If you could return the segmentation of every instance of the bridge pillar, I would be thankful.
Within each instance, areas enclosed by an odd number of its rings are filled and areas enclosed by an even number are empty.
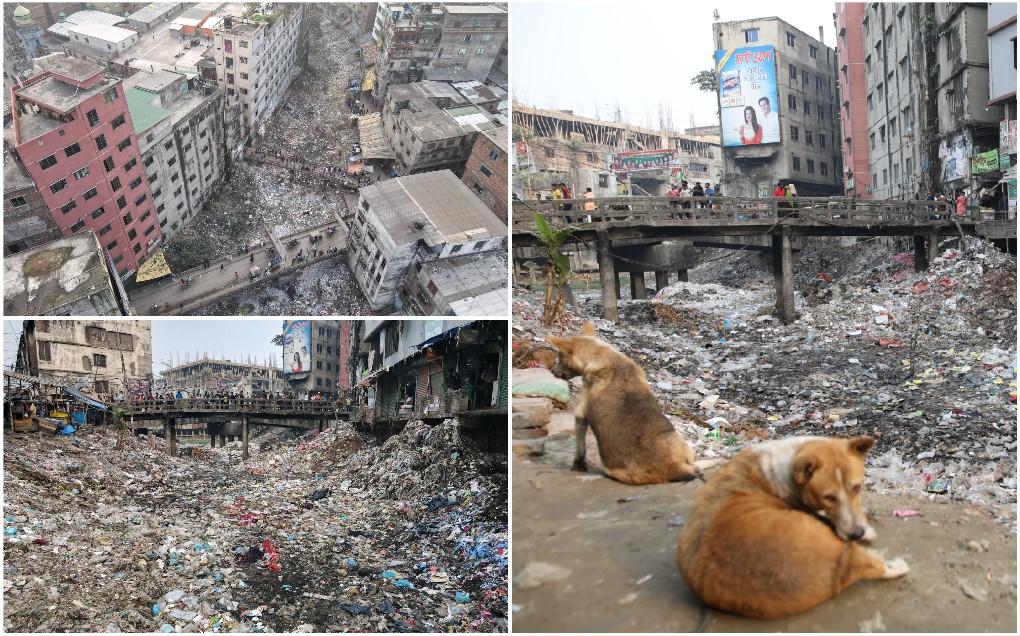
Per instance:
[[[771,255],[771,263],[776,293],[776,313],[781,317],[785,315],[784,308],[784,296],[782,292],[783,277],[782,246],[782,236],[774,233],[771,237],[772,244]]]
[[[324,427],[324,420],[320,419],[318,423],[318,432],[322,434]]]
[[[925,247],[925,236],[913,236],[914,246],[914,263],[915,271],[919,272],[927,270],[927,255]]]
[[[644,272],[631,272],[630,276],[631,286],[631,296],[633,300],[646,299],[646,296]]]
[[[177,438],[176,423],[174,418],[168,418],[166,428],[166,433],[168,440],[168,452],[171,457],[176,457],[177,452]]]
[[[930,267],[932,263],[938,256],[938,235],[937,230],[934,230],[929,234],[927,260],[926,266]]]
[[[621,289],[621,282],[622,272],[616,270],[613,277],[615,298],[618,300],[622,298]]]
[[[796,319],[796,314],[794,300],[793,264],[792,251],[792,234],[789,226],[784,226],[782,234],[782,283],[781,292],[783,299],[783,307],[782,318],[784,322],[788,324],[792,322]]]
[[[615,267],[610,252],[610,243],[607,230],[597,230],[598,257],[600,278],[605,319],[616,323],[618,319],[617,297],[615,291],[614,281],[616,277]]]
[[[245,461],[249,459],[249,431],[248,418],[247,414],[242,414],[242,461]]]
[[[210,440],[210,448],[214,449],[215,447],[215,435],[211,433],[209,434]]]
[[[678,282],[688,282],[688,269],[681,269],[677,271],[678,277]]]
[[[155,437],[154,433],[151,428],[148,431],[148,445],[150,450],[155,450]]]
[[[219,448],[223,448],[225,444],[225,439],[226,435],[220,434],[219,437]]]
[[[655,273],[656,287],[657,291],[663,289],[669,285],[669,271],[656,271]]]

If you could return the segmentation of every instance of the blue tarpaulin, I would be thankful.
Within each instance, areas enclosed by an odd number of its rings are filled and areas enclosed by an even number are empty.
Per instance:
[[[417,345],[419,351],[431,345],[454,337],[458,334],[460,330],[474,326],[477,321],[471,321],[461,325],[453,327],[439,334],[432,337]]]
[[[84,395],[75,389],[69,388],[65,388],[65,394],[66,394],[100,411],[106,411],[107,409],[106,405]]]

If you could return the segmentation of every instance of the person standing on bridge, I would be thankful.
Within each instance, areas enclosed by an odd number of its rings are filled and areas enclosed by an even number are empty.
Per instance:
[[[955,202],[956,206],[956,213],[957,217],[962,218],[966,216],[967,212],[967,197],[963,189],[959,189]]]
[[[704,197],[705,193],[703,188],[700,182],[696,182],[691,192],[692,196],[699,198]],[[695,201],[695,207],[702,208],[705,204],[701,201]]]
[[[595,196],[592,190],[592,188],[588,187],[583,195],[586,200],[584,204],[584,210],[590,213],[596,210],[596,205],[594,201]],[[592,215],[588,214],[586,217],[586,222],[592,222]]]

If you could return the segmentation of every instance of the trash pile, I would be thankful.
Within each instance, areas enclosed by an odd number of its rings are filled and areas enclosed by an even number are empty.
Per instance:
[[[115,451],[115,435],[83,427],[72,438],[8,433],[5,440],[4,628],[9,631],[134,631],[157,632],[230,631],[507,631],[507,579],[506,460],[492,459],[455,435],[453,420],[431,427],[416,422],[381,446],[342,424],[290,440],[274,436],[270,448],[241,463],[239,443],[171,460],[161,439],[152,451],[144,440],[129,439],[124,451]]]
[[[665,409],[701,458],[725,458],[756,440],[808,434],[836,436],[871,435],[877,440],[868,475],[878,490],[919,493],[932,498],[990,504],[1016,503],[1016,259],[986,242],[968,238],[965,250],[946,249],[927,272],[914,273],[912,255],[888,254],[879,262],[869,252],[856,272],[832,280],[833,294],[822,302],[806,302],[805,294],[816,286],[802,283],[796,296],[797,322],[785,326],[774,316],[774,288],[770,281],[744,280],[738,289],[715,284],[673,283],[648,301],[621,301],[619,324],[593,318],[600,336],[641,364]],[[602,306],[595,293],[579,296],[580,308],[555,330],[541,325],[541,304],[518,297],[513,303],[515,343],[536,343],[550,333],[578,333],[585,316],[601,316]]]

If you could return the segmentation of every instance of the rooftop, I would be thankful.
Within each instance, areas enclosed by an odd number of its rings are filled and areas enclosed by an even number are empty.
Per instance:
[[[502,237],[507,234],[506,225],[486,206],[449,169],[399,177],[374,184],[361,189],[361,196],[370,204],[369,213],[374,213],[397,245],[407,244],[422,238],[429,245],[466,242],[474,238]],[[476,234],[467,234],[474,230],[481,230]]]
[[[104,71],[103,67],[95,63],[80,59],[61,53],[55,53],[34,59],[34,65],[39,71],[48,70],[63,77],[79,82],[83,82]]]
[[[495,5],[482,5],[454,4],[448,3],[443,5],[443,9],[449,14],[471,15],[488,14],[507,14],[507,8]]]
[[[469,101],[474,104],[505,101],[507,97],[507,92],[499,87],[495,86],[486,85],[477,80],[469,80],[467,81],[455,82],[451,85]]]
[[[505,251],[491,250],[481,253],[443,259],[423,264],[421,276],[426,276],[435,284],[443,298],[454,310],[457,315],[472,315],[489,316],[506,315],[508,311],[507,288],[507,278],[508,266]]]
[[[141,134],[169,116],[169,112],[160,106],[160,98],[158,94],[146,91],[139,88],[132,87],[125,90],[125,94],[134,130],[137,136]]]
[[[32,179],[25,171],[19,160],[10,154],[5,152],[4,157],[4,170],[3,187],[5,193],[23,189],[35,187]]]
[[[500,149],[504,152],[508,152],[508,146],[507,142],[508,138],[508,126],[501,126],[499,127],[483,131],[482,134]]]
[[[94,233],[90,230],[50,242],[30,250],[4,257],[4,310],[6,315],[120,315],[116,297],[105,261],[105,255]]]
[[[453,118],[464,131],[482,131],[491,129],[497,127],[497,124],[493,122],[487,112],[476,106],[472,105],[446,109],[445,112]]]
[[[80,88],[69,84],[56,77],[50,76],[24,88],[16,90],[16,95],[39,103],[62,113],[68,113],[78,105],[94,95],[110,88],[115,84],[111,81],[107,80],[94,85],[89,88]],[[23,119],[26,117],[22,114],[19,118]]]
[[[65,17],[65,19],[50,26],[47,31],[63,37],[69,37],[68,32],[71,27],[77,25],[88,24],[112,26],[125,21],[125,18],[113,14],[95,10],[83,10],[71,14]]]
[[[136,88],[151,92],[157,93],[168,87],[174,83],[183,79],[185,77],[180,73],[161,69],[157,69],[151,72],[142,72],[136,73],[123,81],[124,88]]]
[[[104,42],[119,43],[134,37],[138,35],[136,31],[115,26],[88,22],[71,26],[67,32],[72,35],[76,34],[86,37],[98,39]]]
[[[126,19],[148,24],[156,22],[166,13],[174,7],[175,3],[152,3],[129,15]]]

